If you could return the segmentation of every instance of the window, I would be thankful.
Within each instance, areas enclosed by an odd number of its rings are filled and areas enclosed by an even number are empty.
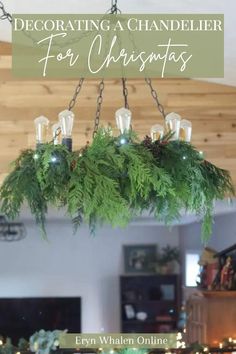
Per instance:
[[[185,285],[188,287],[196,287],[196,282],[198,278],[200,269],[200,267],[198,263],[199,262],[199,258],[200,252],[188,252],[186,253],[185,262]]]

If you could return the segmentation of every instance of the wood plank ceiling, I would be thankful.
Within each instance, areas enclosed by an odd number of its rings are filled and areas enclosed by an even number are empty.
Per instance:
[[[174,79],[159,79],[152,81],[167,112],[174,111],[193,122],[193,144],[200,150],[204,151],[207,159],[221,167],[230,170],[235,186],[236,184],[236,88],[227,86],[192,80]],[[7,44],[0,43],[0,183],[9,170],[9,163],[18,155],[20,150],[35,146],[35,137],[33,119],[42,114],[48,117],[52,123],[56,122],[58,113],[66,108],[76,85],[76,81],[26,80],[21,81],[11,76],[11,47]],[[147,85],[141,80],[128,80],[129,102],[133,115],[133,127],[142,137],[149,132],[151,126],[156,123],[161,123],[162,119],[149,92]],[[76,119],[74,130],[74,149],[84,145],[86,141],[91,140],[99,80],[89,80],[84,83],[75,111]],[[119,80],[108,80],[105,85],[101,124],[105,125],[109,123],[114,126],[114,112],[123,105],[122,92]]]

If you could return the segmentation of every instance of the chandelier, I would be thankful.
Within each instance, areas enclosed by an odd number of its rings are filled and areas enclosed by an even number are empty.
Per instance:
[[[234,189],[229,173],[213,165],[191,144],[192,130],[192,123],[174,112],[166,114],[150,78],[145,79],[158,110],[163,119],[163,124],[156,123],[150,128],[150,133],[142,140],[132,128],[132,112],[129,107],[127,82],[126,78],[121,78],[124,106],[115,111],[115,119],[119,134],[115,136],[111,127],[100,127],[100,120],[105,84],[103,78],[99,84],[92,142],[78,151],[73,151],[72,135],[75,116],[73,110],[84,83],[84,78],[80,78],[68,108],[58,114],[58,122],[52,125],[52,139],[47,141],[49,122],[48,117],[40,116],[34,120],[36,132],[36,148],[23,151],[15,162],[14,167],[3,183],[0,191],[1,209],[4,214],[13,219],[18,216],[22,205],[26,201],[36,221],[41,226],[42,235],[46,236],[45,221],[48,206],[66,209],[76,229],[82,222],[90,224],[91,233],[97,225],[108,224],[114,227],[125,227],[132,219],[148,209],[158,220],[168,225],[179,219],[183,210],[197,214],[202,220],[202,235],[205,241],[210,236],[215,200],[234,195]],[[112,1],[111,13],[118,13],[117,1]],[[10,16],[1,6],[0,1],[0,7],[3,11],[2,19]]]

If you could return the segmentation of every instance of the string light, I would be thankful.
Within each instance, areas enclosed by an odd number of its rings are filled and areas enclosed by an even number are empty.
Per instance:
[[[128,142],[127,141],[123,136],[120,140],[120,144],[123,145],[124,145]]]
[[[186,343],[184,341],[180,342],[182,341],[177,341],[177,348],[182,348],[182,349],[186,348]]]
[[[34,160],[37,160],[39,158],[39,154],[35,153],[33,156]]]
[[[51,159],[52,164],[53,163],[57,162],[57,157],[56,156],[52,156]]]
[[[181,340],[182,338],[182,334],[183,333],[179,332],[177,334],[177,340]]]

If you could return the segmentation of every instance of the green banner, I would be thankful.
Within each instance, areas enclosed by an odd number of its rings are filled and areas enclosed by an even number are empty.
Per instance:
[[[75,78],[82,77],[98,78],[102,77],[107,78],[125,77],[129,78],[148,77],[182,77],[189,78],[224,77],[224,16],[217,14],[177,14],[139,15],[135,14],[123,15],[90,15],[13,15],[13,74],[17,77]]]
[[[63,349],[84,349],[86,348],[93,349],[122,348],[160,348],[164,349],[171,348],[177,348],[181,347],[181,343],[178,333],[166,334],[157,333],[151,334],[116,334],[112,333],[94,334],[78,334],[64,333],[60,335],[59,343],[59,347]]]

